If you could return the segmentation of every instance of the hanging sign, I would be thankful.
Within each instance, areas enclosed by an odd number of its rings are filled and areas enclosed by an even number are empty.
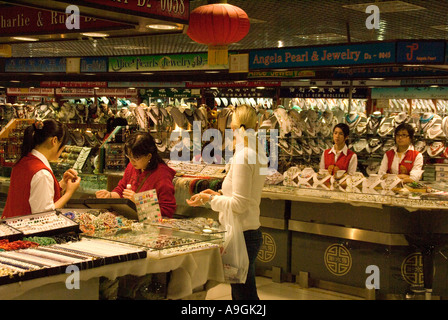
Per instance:
[[[85,97],[85,96],[89,97],[93,97],[95,95],[94,90],[95,89],[79,88],[56,88],[56,95],[65,96]]]
[[[37,96],[45,96],[54,95],[55,92],[53,88],[7,88],[7,95],[14,96],[30,95]]]
[[[342,45],[315,47],[287,48],[283,49],[255,50],[250,52],[249,61],[249,65],[250,69],[309,67],[320,66],[336,66],[387,63],[395,63],[395,43],[372,43],[370,44]]]
[[[318,88],[302,87],[297,88],[280,88],[280,98],[319,98],[342,99],[346,99],[350,97],[350,88],[345,87],[341,88],[323,87]],[[367,99],[369,95],[368,92],[368,88],[352,88],[352,99]]]
[[[207,53],[199,53],[197,54],[162,55],[146,56],[133,56],[109,57],[109,72],[133,72],[156,71],[180,71],[197,70],[220,69],[228,69],[228,66],[224,65],[220,65],[208,66],[208,57]]]
[[[363,66],[361,67],[342,68],[334,71],[333,75],[329,75],[328,78],[374,78],[407,77],[419,77],[442,76],[448,76],[448,71],[444,70],[439,70],[423,66],[371,66]]]
[[[187,82],[186,87],[189,88],[196,88],[225,87],[234,87],[232,88],[241,87],[279,87],[282,83],[279,81],[224,81],[214,81],[212,82]]]
[[[168,87],[179,88],[184,88],[185,86],[185,82],[155,82],[137,81],[133,81],[131,82],[108,82],[108,87],[113,88],[131,88],[129,87],[136,88],[138,87],[143,88],[164,88]]]
[[[111,11],[138,16],[166,20],[176,21],[182,23],[188,23],[190,10],[190,0],[82,0],[82,6],[87,7],[96,8],[105,11]],[[69,2],[65,0],[57,0],[57,1],[69,4]]]
[[[138,94],[137,89],[123,89],[105,88],[100,88],[95,91],[97,96],[105,96],[120,97],[124,97],[135,96]]]
[[[249,70],[249,65],[248,63],[249,59],[249,55],[247,54],[231,54],[229,58],[229,73],[247,73]]]
[[[11,72],[34,73],[45,73],[49,72],[54,73],[66,72],[66,58],[10,58],[5,60],[5,72]]]
[[[81,58],[80,73],[84,73],[107,72],[108,61],[106,57],[88,57],[84,58]]]
[[[103,87],[107,87],[107,82],[97,82],[77,81],[44,81],[40,82],[40,87],[63,88],[61,87],[74,88],[88,88]]]
[[[261,89],[255,88],[218,88],[220,89],[209,88],[204,90],[204,96],[207,97],[233,98],[274,98],[277,92],[277,88],[265,88]]]
[[[397,47],[397,63],[406,63],[427,64],[444,63],[445,59],[445,42],[443,41],[436,42],[436,41],[425,42],[421,41],[411,41],[407,42],[398,42]]]
[[[66,73],[80,73],[80,64],[81,58],[66,58]]]
[[[253,71],[248,73],[248,79],[259,78],[314,78],[316,75],[316,71],[306,70],[301,71],[297,70],[289,70],[287,71]]]
[[[398,87],[394,88],[373,88],[371,94],[371,99],[448,99],[448,87]]]
[[[80,29],[83,32],[128,28],[135,27],[129,24],[118,23],[84,16],[80,16],[79,23],[79,29],[68,29],[66,25],[68,14],[59,12],[22,6],[0,5],[0,34],[3,36],[13,36],[24,35],[41,34],[78,33]]]

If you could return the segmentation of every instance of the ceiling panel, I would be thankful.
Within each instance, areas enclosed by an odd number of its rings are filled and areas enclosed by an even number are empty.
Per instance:
[[[387,12],[381,13],[380,30],[367,30],[365,23],[369,14],[346,6],[356,4],[366,6],[370,4],[378,4],[381,9],[384,2],[364,1],[328,0],[229,0],[228,2],[245,10],[251,19],[251,28],[249,34],[238,43],[229,45],[230,50],[246,50],[278,47],[279,41],[286,47],[305,46],[348,42],[348,33],[352,42],[358,42],[405,39],[446,39],[448,32],[448,1],[425,0],[387,1]],[[54,56],[58,57],[81,56],[143,55],[154,54],[202,52],[207,51],[207,46],[194,43],[185,33],[177,34],[152,35],[100,38],[96,39],[88,38],[73,40],[28,42],[12,44],[13,57],[31,57]],[[191,10],[199,6],[207,4],[207,0],[195,0],[190,2]],[[418,10],[407,11],[406,4],[418,6]],[[392,12],[394,8],[398,8],[399,12]]]

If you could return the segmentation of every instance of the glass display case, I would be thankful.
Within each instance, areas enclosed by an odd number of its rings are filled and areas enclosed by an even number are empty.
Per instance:
[[[127,164],[127,160],[125,155],[124,144],[122,143],[109,143],[105,145],[105,155],[104,172],[107,173],[124,172]]]
[[[0,164],[5,172],[4,172],[3,176],[10,176],[10,170],[13,165],[20,157],[24,131],[28,126],[32,124],[34,120],[24,119],[13,119],[0,131]]]
[[[208,235],[204,233],[200,234],[151,225],[146,223],[139,223],[130,228],[123,228],[112,230],[107,230],[96,232],[93,237],[144,247],[148,250],[148,256],[154,258],[160,258],[212,248],[218,247],[223,240],[222,234],[218,234]]]
[[[146,249],[150,257],[157,258],[205,249],[219,246],[223,239],[224,233],[220,230],[217,222],[209,219],[164,219],[162,222],[155,224],[148,222],[138,222],[124,217],[119,214],[105,210],[98,210],[92,209],[84,210],[80,209],[72,210],[67,210],[64,214],[78,223],[83,234],[83,236],[114,241],[138,246]]]

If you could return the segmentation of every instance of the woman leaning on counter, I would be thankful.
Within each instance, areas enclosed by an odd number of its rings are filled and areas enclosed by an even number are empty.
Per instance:
[[[172,217],[176,209],[176,202],[174,194],[174,190],[173,179],[175,175],[175,171],[167,166],[159,154],[154,138],[147,132],[135,132],[126,139],[125,144],[125,152],[130,161],[126,168],[123,177],[112,191],[100,190],[96,192],[96,198],[126,198],[133,201],[134,194],[154,189],[156,190],[158,200],[162,216],[168,217]]]
[[[60,156],[68,140],[68,131],[65,125],[53,119],[42,121],[37,121],[32,125],[25,129],[21,151],[21,156],[12,169],[7,199],[2,218],[6,218],[34,213],[50,211],[56,209],[63,208],[78,188],[80,184],[80,178],[75,170],[70,169],[65,172],[61,181],[57,180],[52,171],[49,161],[56,161]]]
[[[395,146],[390,150],[386,152],[382,160],[378,174],[382,176],[389,174],[396,174],[404,183],[417,182],[421,179],[423,171],[422,172],[423,164],[423,158],[422,154],[414,149],[413,142],[415,130],[409,123],[403,123],[396,128],[394,133],[395,139]]]

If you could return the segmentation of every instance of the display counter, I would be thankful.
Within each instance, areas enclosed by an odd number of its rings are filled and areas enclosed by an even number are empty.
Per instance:
[[[223,276],[221,258],[218,248],[212,248],[185,254],[181,254],[160,259],[148,258],[118,263],[80,271],[79,276],[80,284],[79,289],[67,289],[66,283],[71,281],[71,273],[49,276],[0,286],[0,299],[4,300],[19,299],[37,299],[41,300],[54,299],[72,300],[77,299],[99,299],[99,283],[101,278],[112,280],[128,275],[141,276],[160,273],[170,273],[170,279],[167,289],[166,299],[181,299],[190,296],[197,289],[213,285],[213,282],[222,282]]]
[[[448,297],[448,222],[446,218],[448,203],[443,196],[420,193],[401,195],[381,191],[369,193],[274,185],[266,185],[263,190],[260,208],[261,214],[260,218],[263,235],[263,243],[256,261],[257,274],[270,277],[275,281],[296,281],[305,286],[315,286],[362,296],[371,299],[403,298],[421,289],[427,291],[430,296]],[[175,192],[177,207],[175,217],[181,220],[203,217],[218,221],[218,213],[211,210],[209,205],[192,208],[184,202],[196,192],[203,178],[182,176],[175,179]],[[183,257],[189,261],[204,252],[220,252],[215,247],[194,252],[184,253],[174,251],[173,255],[159,252],[148,251],[147,262],[156,265]],[[218,269],[203,270],[201,263],[196,272],[201,275],[209,274],[207,282],[202,281],[202,287],[209,281],[218,281],[221,275]],[[377,289],[366,289],[366,282],[374,267],[379,273]],[[170,284],[175,289],[176,274],[189,274],[190,267],[182,267],[178,270],[170,268],[165,270],[172,273]],[[184,296],[173,289],[166,294],[169,299]],[[216,265],[220,254],[212,253],[209,262]],[[9,180],[0,181],[3,191],[9,184]],[[198,282],[192,278],[190,287],[194,289]],[[126,264],[138,265],[144,261],[134,261]],[[79,197],[91,197],[93,194],[83,193]],[[97,272],[87,270],[86,274]],[[184,283],[181,288],[189,288]]]
[[[193,293],[202,292],[204,298],[207,289],[223,281],[223,269],[219,248],[222,242],[223,233],[214,226],[213,221],[205,219],[185,220],[181,223],[172,219],[162,220],[157,223],[139,222],[106,210],[80,209],[71,209],[67,208],[59,211],[15,217],[3,220],[1,226],[2,245],[0,255],[0,299],[96,299],[100,298],[147,299],[181,299],[191,297]],[[156,286],[151,280],[158,277],[164,279],[163,287],[151,292]]]
[[[352,193],[335,191],[276,186],[264,187],[263,197],[280,201],[291,201],[288,229],[291,235],[291,273],[295,275],[297,280],[304,285],[313,285],[361,295],[367,298],[379,298],[404,297],[418,290],[424,290],[429,295],[446,296],[448,292],[446,277],[447,262],[444,253],[448,245],[447,201],[423,199],[411,199],[394,195]],[[378,272],[377,290],[366,290],[366,283],[373,267]]]

